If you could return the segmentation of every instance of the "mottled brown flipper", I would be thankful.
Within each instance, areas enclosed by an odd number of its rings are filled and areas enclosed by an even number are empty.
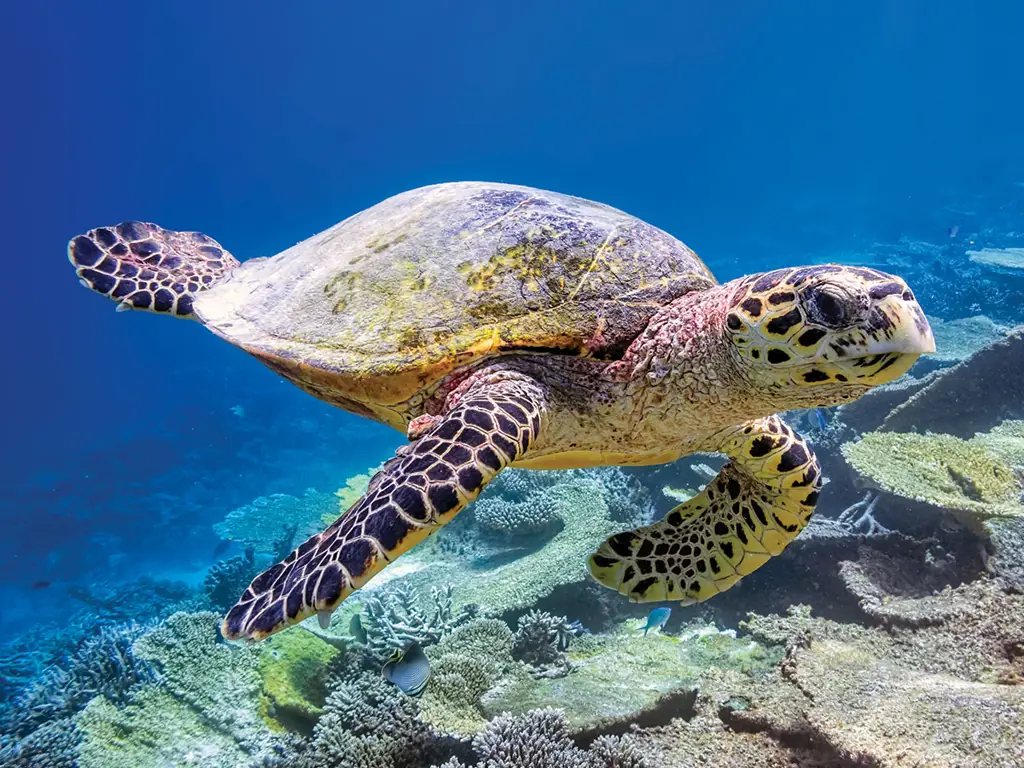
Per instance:
[[[196,294],[239,265],[239,261],[211,238],[201,233],[166,230],[154,224],[139,222],[125,222],[114,227],[101,227],[75,237],[69,242],[68,255],[83,285],[119,303],[118,309],[136,309],[188,318],[193,317],[193,301]]]
[[[673,509],[662,521],[608,538],[590,559],[588,569],[598,582],[627,596],[634,602],[677,600],[685,604],[700,602],[724,591],[782,551],[806,525],[813,513],[822,483],[819,465],[809,445],[776,415],[738,426],[732,434],[724,434],[720,450],[733,459],[701,493]]]
[[[449,522],[500,471],[525,453],[541,430],[545,402],[539,388],[531,382],[506,380],[483,385],[472,391],[404,453],[390,460],[371,480],[368,492],[324,532],[311,537],[282,562],[256,577],[221,625],[225,638],[259,640],[318,613],[330,612],[393,560]]]

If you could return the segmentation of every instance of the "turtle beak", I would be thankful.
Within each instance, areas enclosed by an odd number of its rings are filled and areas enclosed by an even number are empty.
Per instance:
[[[915,300],[896,295],[883,298],[871,309],[868,321],[862,328],[864,335],[858,356],[835,361],[838,366],[844,370],[852,381],[871,386],[875,386],[893,381],[906,373],[921,355],[935,353],[936,347],[932,331],[925,315]]]

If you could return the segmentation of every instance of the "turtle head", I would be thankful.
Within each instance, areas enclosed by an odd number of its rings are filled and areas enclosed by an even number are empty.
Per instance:
[[[822,265],[774,271],[737,280],[729,297],[725,321],[730,348],[747,382],[780,397],[781,409],[834,405],[856,398],[871,387],[891,382],[906,372],[920,355],[936,351],[929,323],[907,284],[900,278],[867,268]]]

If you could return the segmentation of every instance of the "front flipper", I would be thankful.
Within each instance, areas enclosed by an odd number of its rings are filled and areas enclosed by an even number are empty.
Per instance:
[[[662,521],[608,538],[589,559],[588,568],[597,581],[637,602],[678,600],[685,604],[700,602],[726,590],[780,552],[803,530],[813,512],[822,483],[819,465],[810,447],[777,416],[746,423],[723,437],[719,450],[732,459],[700,494],[673,509]]]
[[[449,522],[502,469],[524,455],[541,430],[545,402],[539,387],[530,381],[514,379],[485,384],[470,392],[429,431],[397,457],[389,460],[371,480],[367,493],[325,531],[310,538],[281,562],[256,577],[223,621],[222,634],[228,639],[248,638],[259,640],[318,613],[329,615],[347,596],[364,585],[386,565]]]

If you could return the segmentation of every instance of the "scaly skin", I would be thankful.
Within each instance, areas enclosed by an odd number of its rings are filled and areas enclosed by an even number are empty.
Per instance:
[[[450,377],[427,404],[409,417],[411,445],[404,447],[371,481],[367,494],[326,531],[311,538],[283,561],[255,579],[221,627],[225,637],[260,639],[317,613],[324,617],[389,563],[449,521],[505,466],[544,468],[665,462],[694,451],[722,451],[732,459],[700,495],[676,507],[661,522],[610,537],[587,563],[595,580],[638,601],[673,599],[692,604],[724,591],[778,553],[802,530],[813,512],[822,480],[811,448],[775,415],[776,410],[843,403],[904,372],[918,355],[935,350],[929,327],[907,286],[895,277],[853,268],[815,267],[751,277],[677,299],[655,315],[619,361],[608,363],[573,357],[511,355]]]

